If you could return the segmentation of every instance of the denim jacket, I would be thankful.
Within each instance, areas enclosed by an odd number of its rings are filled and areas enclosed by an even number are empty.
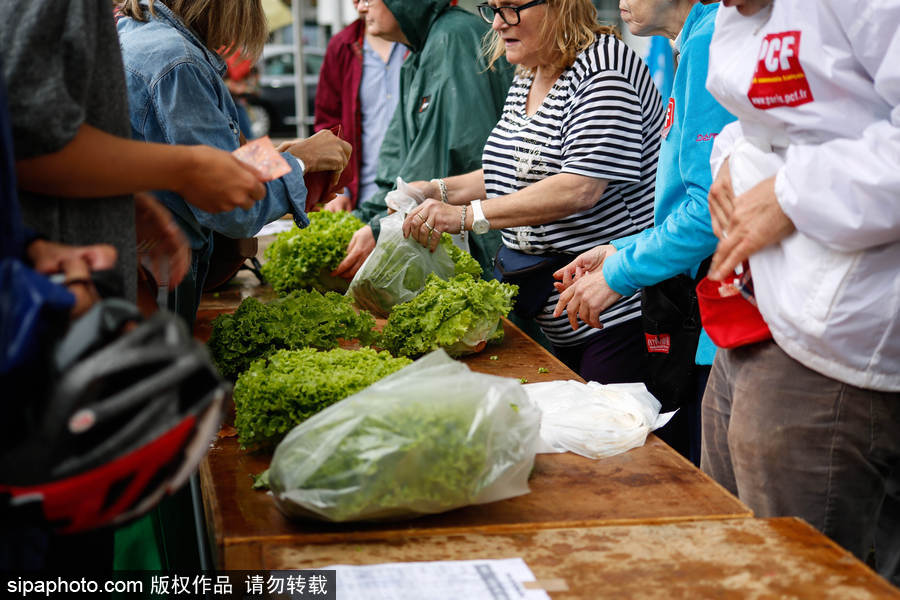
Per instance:
[[[155,17],[146,9],[147,23],[124,17],[118,22],[118,31],[125,65],[132,131],[135,139],[167,144],[206,145],[232,151],[239,147],[238,111],[223,79],[227,66],[220,56],[206,48],[199,38],[163,3],[155,2]],[[192,250],[206,250],[211,243],[211,229],[236,239],[251,237],[266,224],[290,212],[299,227],[305,227],[309,222],[304,210],[307,191],[298,162],[286,155],[293,172],[266,184],[267,196],[248,210],[236,209],[225,213],[211,214],[187,203],[177,194],[165,191],[157,192],[157,196],[173,213],[187,236]]]

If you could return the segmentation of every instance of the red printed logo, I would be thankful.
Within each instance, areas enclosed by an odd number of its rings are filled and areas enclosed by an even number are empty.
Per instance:
[[[757,68],[747,96],[755,107],[762,110],[785,106],[797,106],[814,101],[806,76],[798,59],[801,36],[801,31],[790,31],[767,35],[763,40],[759,55]]]
[[[668,354],[670,351],[671,339],[669,334],[662,334],[656,335],[645,333],[647,349],[649,353],[661,353]]]
[[[675,103],[674,98],[670,97],[668,101],[667,109],[666,110],[664,126],[661,132],[662,139],[666,139],[674,122],[674,117]]]

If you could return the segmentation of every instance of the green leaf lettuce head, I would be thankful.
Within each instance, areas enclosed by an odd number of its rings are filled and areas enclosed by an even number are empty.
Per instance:
[[[308,348],[300,350],[279,350],[267,358],[257,360],[238,379],[234,387],[235,423],[241,445],[247,447],[266,447],[274,445],[293,427],[332,404],[364,388],[409,364],[409,359],[395,358],[386,352],[378,352],[369,348],[354,350],[336,349],[324,352]]]
[[[407,518],[528,493],[527,480],[532,468],[540,423],[540,412],[515,380],[472,372],[439,350],[317,414],[291,431],[275,450],[268,477],[277,505],[287,516],[342,521]]]
[[[253,361],[281,349],[298,349],[306,347],[328,350],[337,347],[339,339],[358,339],[362,345],[369,345],[374,340],[374,317],[365,311],[357,312],[350,299],[334,292],[322,293],[300,290],[264,305],[255,298],[246,298],[233,314],[221,315],[214,320],[208,347],[215,363],[224,376],[233,379],[249,367]]]
[[[294,228],[278,235],[276,239],[266,250],[264,255],[267,260],[262,264],[262,274],[280,296],[294,290],[313,288],[323,292],[331,290],[346,291],[348,282],[340,278],[331,277],[330,273],[336,268],[345,256],[347,247],[353,234],[363,226],[362,222],[350,213],[341,211],[337,212],[320,211],[309,213],[310,224],[304,229]]]
[[[394,306],[378,342],[379,346],[398,356],[416,357],[442,347],[453,357],[480,351],[487,342],[502,341],[503,331],[500,317],[508,314],[512,307],[513,299],[518,290],[517,286],[491,281],[477,280],[468,274],[457,275],[446,282],[431,273],[422,292],[413,300]]]

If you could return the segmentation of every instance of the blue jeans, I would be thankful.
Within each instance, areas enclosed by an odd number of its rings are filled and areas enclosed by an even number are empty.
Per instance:
[[[880,392],[853,387],[809,369],[785,354],[772,340],[717,353],[702,405],[702,439],[701,468],[750,507],[758,517],[794,516],[801,517],[863,561],[874,546],[881,576],[897,581],[888,557],[893,550],[876,543],[876,531],[880,540],[900,540],[895,511],[896,501],[885,503],[886,489],[900,466],[900,392]]]

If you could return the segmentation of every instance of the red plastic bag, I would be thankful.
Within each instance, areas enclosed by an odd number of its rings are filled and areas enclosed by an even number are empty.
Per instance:
[[[771,333],[756,305],[738,291],[723,295],[720,290],[727,284],[704,277],[697,286],[696,290],[702,326],[717,347],[726,348],[734,348],[773,338]]]

